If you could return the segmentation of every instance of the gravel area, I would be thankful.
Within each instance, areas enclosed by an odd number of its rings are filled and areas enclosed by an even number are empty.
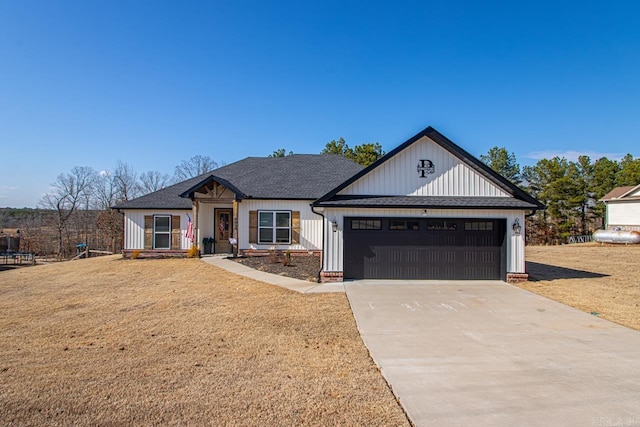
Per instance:
[[[283,261],[281,256],[276,259],[270,256],[252,256],[248,257],[241,257],[233,259],[237,262],[257,270],[289,277],[316,282],[321,265],[320,257],[316,256],[295,256],[291,257],[291,263],[286,265]]]

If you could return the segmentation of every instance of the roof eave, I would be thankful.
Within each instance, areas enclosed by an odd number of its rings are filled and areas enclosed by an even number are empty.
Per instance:
[[[639,188],[640,190],[640,185],[636,185],[638,186],[633,187],[626,192],[619,196],[617,199],[620,199],[625,197],[630,194],[636,192]]]
[[[315,207],[332,208],[353,208],[392,209],[444,209],[467,210],[476,210],[480,209],[493,210],[518,210],[522,211],[531,210],[540,210],[536,207],[492,206],[471,206],[449,205],[433,205],[427,204],[418,206],[413,204],[402,205],[396,204],[342,204],[327,202],[323,202],[320,204],[314,204]]]

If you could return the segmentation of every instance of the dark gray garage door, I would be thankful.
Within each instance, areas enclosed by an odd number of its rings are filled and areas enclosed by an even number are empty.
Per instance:
[[[346,217],[345,221],[344,236],[344,279],[409,279],[484,280],[501,279],[505,277],[504,260],[505,220],[493,219],[383,218],[366,218]]]

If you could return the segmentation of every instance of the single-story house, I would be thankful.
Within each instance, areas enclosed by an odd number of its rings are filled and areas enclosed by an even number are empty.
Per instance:
[[[365,169],[340,155],[295,155],[278,158],[248,158],[116,206],[125,216],[125,257],[134,253],[164,255],[182,254],[194,244],[199,245],[214,239],[213,253],[262,254],[274,249],[298,254],[321,255],[323,265],[318,277],[323,282],[351,279],[499,279],[511,281],[526,280],[524,227],[526,213],[543,208],[542,204],[429,126]],[[188,237],[192,228],[194,243]]]
[[[635,186],[625,186],[615,188],[600,199],[605,203],[606,210],[605,217],[605,227],[607,230],[636,231],[640,231],[640,185]]]

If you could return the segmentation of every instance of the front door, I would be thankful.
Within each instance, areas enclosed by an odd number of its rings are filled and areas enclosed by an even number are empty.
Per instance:
[[[230,252],[230,246],[229,239],[233,237],[232,224],[232,209],[215,209],[214,221],[215,237],[215,248],[214,253],[221,254]]]

